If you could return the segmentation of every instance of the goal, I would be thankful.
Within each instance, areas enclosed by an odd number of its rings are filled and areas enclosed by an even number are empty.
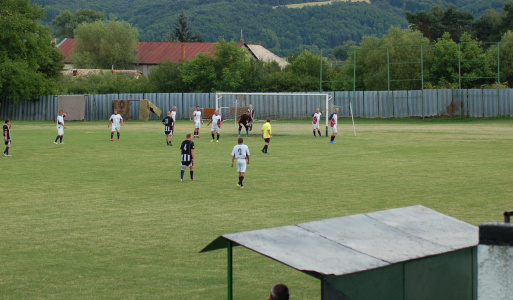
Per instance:
[[[216,107],[222,116],[224,120],[234,120],[236,127],[238,117],[247,111],[250,105],[254,106],[256,114],[255,120],[269,118],[273,119],[308,120],[317,107],[325,111],[325,119],[326,132],[328,129],[328,115],[333,112],[328,108],[330,107],[331,95],[324,93],[228,93],[218,92],[216,95]]]

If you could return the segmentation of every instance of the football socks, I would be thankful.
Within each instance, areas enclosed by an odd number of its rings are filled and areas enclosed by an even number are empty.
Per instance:
[[[181,171],[181,180],[183,181],[184,172],[186,171],[182,170]]]

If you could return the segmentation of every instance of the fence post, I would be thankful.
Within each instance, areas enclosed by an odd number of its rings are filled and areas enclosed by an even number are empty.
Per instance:
[[[497,45],[497,80],[498,84],[497,89],[497,98],[498,112],[498,116],[499,120],[501,116],[500,97],[500,56],[500,42],[498,42]]]
[[[389,51],[389,47],[386,48],[387,64],[387,110],[388,118],[391,118],[390,107],[390,68]]]
[[[424,83],[423,79],[424,75],[423,68],[423,45],[420,46],[420,50],[421,74],[421,92],[422,110],[422,119],[424,120],[425,113],[424,110]]]
[[[461,98],[461,44],[458,44],[458,71],[459,89],[458,96],[459,94],[459,99],[458,99],[460,103],[459,104],[460,116],[460,120],[462,119],[462,115],[461,104],[462,99]]]

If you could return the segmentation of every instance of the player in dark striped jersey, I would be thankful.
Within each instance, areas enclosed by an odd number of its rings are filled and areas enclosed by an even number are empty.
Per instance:
[[[163,125],[165,126],[164,131],[166,138],[166,142],[168,146],[172,146],[173,130],[174,124],[174,120],[172,116],[172,112],[168,110],[167,115],[162,121]]]
[[[181,180],[183,183],[184,172],[185,174],[185,170],[188,166],[190,169],[190,178],[191,180],[195,180],[193,175],[194,171],[195,147],[194,143],[192,140],[192,134],[188,133],[186,137],[188,137],[182,143],[180,148],[181,158]]]
[[[4,156],[13,156],[9,154],[9,150],[11,146],[11,136],[10,131],[11,127],[10,120],[6,118],[5,123],[3,126],[3,134],[4,140],[6,147],[5,151],[3,153]]]

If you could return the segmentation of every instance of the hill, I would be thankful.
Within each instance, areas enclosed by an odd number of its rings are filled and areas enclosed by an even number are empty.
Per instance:
[[[412,0],[375,0],[370,3],[336,1],[322,5],[309,5],[296,8],[287,6],[309,2],[328,2],[311,0],[225,0],[221,1],[209,0],[154,0],[146,1],[124,0],[79,0],[75,1],[59,0],[31,0],[45,8],[47,17],[42,23],[49,24],[61,10],[69,10],[73,12],[81,8],[88,8],[104,12],[130,23],[139,30],[139,41],[162,41],[168,32],[172,31],[172,26],[181,10],[185,11],[193,29],[206,41],[215,43],[221,36],[228,40],[240,40],[241,36],[247,41],[261,41],[264,46],[279,55],[284,56],[307,49],[313,52],[319,52],[322,48],[325,53],[349,40],[359,42],[363,35],[382,35],[392,26],[406,27],[405,11],[428,10],[435,5],[446,7],[452,4],[471,11],[476,17],[489,8],[501,9],[505,1],[501,0],[484,1],[456,0],[428,0],[420,2]]]

